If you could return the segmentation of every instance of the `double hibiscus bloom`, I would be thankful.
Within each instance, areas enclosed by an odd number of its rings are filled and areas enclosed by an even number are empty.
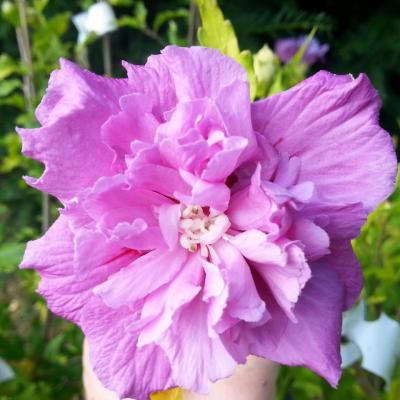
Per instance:
[[[336,386],[340,375],[341,313],[355,302],[362,288],[361,270],[351,248],[351,240],[357,236],[367,214],[392,192],[396,173],[396,161],[390,137],[378,124],[379,97],[366,76],[338,76],[322,71],[289,90],[252,103],[246,73],[238,63],[210,48],[181,48],[173,46],[150,58],[144,67],[125,63],[128,79],[102,78],[62,59],[60,69],[52,73],[46,95],[37,110],[39,129],[20,129],[24,154],[45,164],[45,171],[39,179],[26,178],[29,185],[57,197],[63,205],[58,219],[42,238],[29,243],[21,267],[36,269],[42,277],[39,289],[53,312],[78,324],[88,339],[94,371],[105,386],[122,396],[146,400],[151,392],[179,386],[206,394],[211,382],[228,376],[251,353],[283,364],[308,366]]]

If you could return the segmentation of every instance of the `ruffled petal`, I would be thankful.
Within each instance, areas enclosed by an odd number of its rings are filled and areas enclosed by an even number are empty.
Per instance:
[[[223,312],[226,307],[228,299],[229,291],[226,273],[216,265],[203,259],[202,264],[205,274],[205,279],[204,283],[203,296],[202,298],[204,302],[208,303],[207,322],[208,334],[210,338],[214,338],[218,336],[218,334],[215,329],[217,324],[219,323],[223,316]]]
[[[152,110],[152,103],[149,97],[136,93],[121,97],[119,101],[121,112],[116,115],[111,116],[101,128],[102,140],[115,152],[114,161],[114,168],[124,171],[126,169],[125,160],[126,155],[130,154],[131,150],[131,143],[136,140],[148,143],[153,143],[156,129],[159,123],[151,112]]]
[[[248,140],[239,136],[233,136],[223,140],[224,148],[213,156],[204,170],[201,176],[204,179],[212,182],[225,181],[230,174],[236,169],[243,154],[248,146]]]
[[[248,124],[247,131],[227,126],[224,115],[219,111],[214,102],[207,99],[199,99],[189,102],[179,103],[168,121],[157,128],[157,140],[160,151],[166,161],[177,169],[181,168],[210,182],[222,182],[238,167],[239,159],[243,159],[244,152],[248,152],[249,141],[248,137],[252,137],[249,111],[248,115]],[[232,110],[227,109],[226,114],[232,113]],[[231,115],[227,115],[226,119],[231,119]]]
[[[184,267],[169,285],[165,285],[147,297],[143,305],[141,316],[141,320],[145,322],[141,327],[139,322],[140,332],[138,342],[138,346],[142,346],[160,340],[166,331],[171,326],[175,314],[183,307],[194,299],[201,290],[204,276],[201,265],[199,253],[194,253],[188,257]],[[135,329],[135,324],[129,328]]]
[[[175,192],[174,196],[184,204],[188,205],[192,204],[204,207],[211,207],[223,213],[228,207],[230,196],[230,189],[223,183],[214,183],[208,182],[196,177],[188,172],[181,170],[180,174],[186,183],[192,187],[190,194]]]
[[[288,242],[281,240],[278,242],[272,242],[266,234],[260,231],[252,230],[239,234],[230,240],[250,262],[253,268],[267,284],[272,295],[287,315],[292,321],[296,321],[295,311],[294,310],[297,302],[307,282],[311,276],[311,272],[305,256],[301,248],[294,242]]]
[[[77,280],[81,281],[87,279],[93,269],[105,264],[107,264],[121,254],[126,252],[126,249],[115,243],[111,243],[103,233],[99,232],[93,232],[92,230],[83,228],[78,231],[74,237],[74,272]]]
[[[170,249],[172,249],[177,245],[179,232],[179,224],[181,213],[180,207],[181,208],[180,204],[175,204],[171,205],[167,204],[163,204],[159,209],[159,218],[160,228],[164,239]]]
[[[88,194],[83,202],[83,205],[86,211],[97,223],[97,227],[105,233],[112,239],[123,247],[126,247],[138,250],[149,250],[159,247],[163,247],[164,242],[159,225],[157,211],[162,205],[167,205],[173,203],[170,199],[158,193],[152,191],[131,186],[131,185],[124,175],[116,175],[112,177],[100,179]]]
[[[261,166],[258,165],[251,177],[250,181],[248,186],[234,193],[231,199],[227,213],[233,228],[244,231],[254,229],[258,229],[269,233],[276,236],[285,233],[290,225],[291,221],[291,217],[284,207],[280,206],[271,196],[267,195],[261,186]]]
[[[320,72],[289,90],[256,102],[252,106],[253,123],[256,130],[266,136],[271,144],[280,152],[299,157],[301,165],[298,181],[312,181],[316,186],[317,192],[324,201],[339,204],[349,204],[362,202],[368,212],[387,197],[393,191],[397,168],[396,158],[390,136],[378,125],[378,115],[380,103],[377,93],[366,76],[361,74],[357,79],[347,76],[338,76],[325,72]]]
[[[266,310],[265,302],[260,297],[254,283],[249,266],[238,250],[231,244],[224,240],[221,240],[212,246],[216,253],[212,258],[213,263],[217,265],[225,271],[228,288],[228,300],[226,309],[226,313],[233,318],[251,322],[257,322],[262,318]]]
[[[243,256],[249,260],[259,263],[271,263],[284,266],[286,262],[286,256],[281,246],[269,240],[267,235],[263,232],[255,229],[252,229],[236,235],[230,238],[230,242],[240,251]]]
[[[163,161],[156,145],[151,145],[138,141],[131,144],[132,153],[135,154],[127,160],[128,167],[126,175],[130,183],[134,186],[160,193],[169,197],[174,197],[174,193],[178,191],[184,193],[190,193],[190,188],[181,177],[178,171],[168,165]]]

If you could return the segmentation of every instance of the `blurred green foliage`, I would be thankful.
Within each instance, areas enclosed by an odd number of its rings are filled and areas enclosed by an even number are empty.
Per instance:
[[[4,0],[1,5],[0,26],[0,320],[0,356],[16,371],[16,378],[0,385],[0,400],[81,399],[81,333],[76,327],[49,314],[44,301],[35,293],[38,278],[33,271],[18,271],[18,266],[26,241],[40,236],[42,217],[41,194],[26,186],[21,175],[39,176],[42,166],[20,155],[20,142],[14,131],[15,126],[37,126],[32,110],[44,93],[50,72],[57,67],[59,56],[85,62],[96,73],[103,73],[102,39],[92,36],[84,47],[76,45],[77,34],[71,22],[71,16],[89,7],[93,0],[26,0],[32,64],[22,60],[16,37],[21,30],[21,19],[16,0]],[[317,38],[332,45],[324,68],[339,73],[367,72],[383,98],[382,125],[396,137],[399,133],[400,115],[400,44],[400,21],[392,0],[383,0],[379,2],[350,0],[344,1],[261,0],[219,1],[224,15],[219,13],[214,0],[197,0],[204,22],[199,37],[202,44],[217,48],[237,59],[247,69],[252,85],[252,96],[259,97],[285,89],[312,73],[298,62],[302,55],[283,68],[269,48],[277,38],[310,33],[317,26]],[[140,63],[168,43],[184,45],[193,43],[200,18],[190,0],[110,0],[117,14],[119,30],[111,34],[113,75],[123,75],[119,59]],[[354,245],[365,271],[365,295],[371,320],[383,312],[396,319],[400,320],[400,193],[398,192],[373,214]],[[384,392],[382,380],[361,370],[357,366],[346,370],[337,391],[330,388],[321,378],[304,368],[283,368],[279,380],[278,399],[283,400],[334,400],[339,399],[366,400],[375,395],[385,400],[398,400],[400,396],[400,370],[396,375],[389,392]],[[27,96],[27,76],[32,78],[34,92]],[[52,199],[51,218],[55,219],[57,204]],[[371,384],[366,389],[365,380]]]

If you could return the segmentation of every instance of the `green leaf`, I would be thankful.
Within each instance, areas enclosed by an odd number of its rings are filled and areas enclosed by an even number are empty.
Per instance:
[[[285,84],[284,85],[284,80],[283,73],[282,69],[280,69],[277,74],[269,90],[268,95],[270,95],[284,91],[287,88]]]
[[[254,71],[253,58],[252,54],[248,51],[241,52],[239,46],[238,41],[233,26],[229,20],[225,20],[222,12],[218,5],[216,0],[196,0],[200,13],[202,24],[198,31],[198,35],[199,43],[203,46],[218,49],[224,54],[233,58],[241,64],[246,69],[250,85],[250,95],[253,100],[256,94],[256,84],[257,86],[256,76]]]
[[[36,11],[40,14],[42,14],[44,10],[47,6],[49,2],[49,0],[34,0],[33,4]]]
[[[248,50],[245,50],[240,53],[236,59],[242,66],[246,69],[250,86],[250,96],[252,100],[255,98],[257,89],[257,80],[254,68],[254,62],[252,53]]]
[[[170,20],[178,18],[187,18],[188,16],[188,11],[185,9],[178,9],[176,10],[169,10],[163,11],[158,13],[155,18],[153,24],[153,29],[158,32],[162,25]]]
[[[117,6],[128,7],[133,5],[134,4],[134,0],[109,0],[110,4],[113,6]]]
[[[197,0],[197,4],[199,8],[202,24],[198,32],[198,37],[200,44],[204,46],[218,49],[223,53],[233,58],[237,59],[240,53],[240,51],[236,35],[233,26],[229,20],[225,20],[222,12],[218,5],[216,0]]]
[[[147,9],[142,1],[139,1],[135,6],[135,15],[140,27],[144,27],[143,28],[147,26],[147,21],[146,23],[148,13]]]
[[[136,29],[141,27],[140,24],[139,20],[134,16],[131,16],[125,15],[118,19],[118,26],[121,27],[129,27],[136,28]]]
[[[20,93],[12,93],[14,94],[8,96],[4,98],[0,98],[0,105],[4,105],[19,108],[17,109],[24,110],[25,108],[25,101],[24,96]]]
[[[287,65],[296,65],[300,64],[306,50],[309,44],[315,35],[319,27],[315,26],[311,31],[306,40]]]
[[[20,68],[17,62],[11,58],[8,54],[1,54],[0,57],[0,81],[1,81],[6,78],[12,74],[20,71]]]
[[[146,29],[147,25],[147,10],[143,2],[138,2],[135,6],[135,11],[134,15],[125,15],[118,19],[118,26],[122,27],[125,26],[131,27],[137,29]]]
[[[23,253],[26,245],[21,243],[7,243],[0,245],[0,272],[5,273],[9,273],[15,271],[22,258]]]
[[[301,47],[292,58],[290,62],[281,67],[281,68],[277,74],[275,80],[270,89],[268,94],[270,95],[286,90],[300,82],[305,79],[308,67],[306,64],[301,61],[306,50],[308,45],[314,36],[317,30],[317,27],[314,27]]]
[[[184,45],[183,40],[179,37],[178,32],[178,27],[175,21],[174,20],[170,20],[168,24],[168,28],[167,33],[168,41],[170,44],[179,45]]]
[[[47,40],[52,37],[56,36],[60,37],[68,30],[71,19],[71,12],[65,12],[56,15],[48,20],[46,25],[46,29],[42,33],[42,35],[47,35]]]
[[[21,81],[18,79],[8,79],[6,80],[0,81],[0,98],[5,97],[11,94],[13,91],[22,86]]]

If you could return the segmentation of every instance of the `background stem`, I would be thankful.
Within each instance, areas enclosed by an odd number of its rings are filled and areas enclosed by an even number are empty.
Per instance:
[[[105,34],[102,39],[102,48],[103,62],[104,74],[108,76],[112,76],[112,64],[111,47],[111,43],[109,34]]]
[[[23,77],[23,91],[27,109],[29,113],[33,114],[36,100],[36,91],[34,81],[34,72],[31,48],[30,44],[28,24],[27,13],[27,7],[26,0],[17,0],[20,20],[20,26],[16,28],[16,36],[21,59],[27,70]],[[42,193],[42,233],[46,232],[50,223],[50,200],[48,194]]]
[[[197,31],[200,24],[200,21],[198,9],[195,0],[192,0],[190,6],[189,14],[188,31],[187,41],[189,46],[195,45],[197,42]]]

